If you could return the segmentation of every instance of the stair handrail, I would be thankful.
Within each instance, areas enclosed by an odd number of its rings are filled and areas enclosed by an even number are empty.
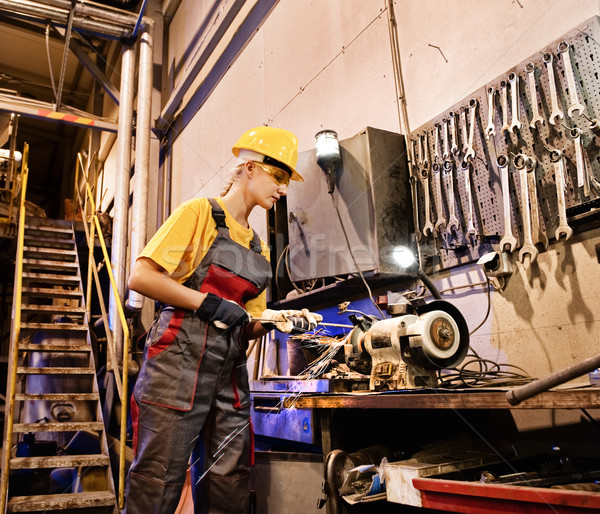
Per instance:
[[[12,436],[14,420],[18,358],[18,345],[20,336],[21,314],[22,285],[24,242],[24,235],[26,220],[26,205],[25,200],[28,176],[28,162],[29,146],[25,142],[21,170],[21,189],[17,243],[14,288],[14,305],[12,337],[10,343],[9,372],[9,379],[7,383],[7,410],[5,414],[5,429],[2,456],[2,466],[0,482],[0,512],[6,512],[9,470],[12,447]]]
[[[110,259],[102,232],[99,220],[97,216],[95,203],[87,175],[80,163],[85,183],[90,208],[93,218],[95,228],[98,235],[102,250],[105,264],[109,278],[123,332],[123,344],[122,383],[120,399],[121,403],[120,443],[119,448],[119,472],[118,505],[120,509],[124,508],[125,480],[125,458],[126,446],[127,412],[128,370],[128,364],[130,345],[130,338],[129,329],[113,272]],[[78,160],[81,164],[81,154],[78,154]],[[110,332],[110,327],[106,325],[107,328],[106,333]],[[84,218],[88,215],[84,212],[82,218]],[[115,373],[115,377],[119,374]]]

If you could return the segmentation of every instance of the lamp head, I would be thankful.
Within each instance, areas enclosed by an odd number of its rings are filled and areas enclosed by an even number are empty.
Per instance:
[[[315,135],[316,151],[317,163],[328,176],[329,193],[332,194],[335,188],[336,174],[336,169],[340,161],[340,151],[337,133],[332,130],[322,130]]]

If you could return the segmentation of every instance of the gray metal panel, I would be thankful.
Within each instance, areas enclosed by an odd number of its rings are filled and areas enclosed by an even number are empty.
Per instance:
[[[391,267],[381,260],[383,252],[393,244],[405,244],[408,239],[408,183],[404,139],[398,134],[371,128],[367,128],[356,136],[340,142],[342,160],[337,170],[337,180],[333,200],[337,204],[352,250],[351,254],[330,195],[327,191],[326,176],[316,162],[315,150],[300,153],[297,168],[306,180],[293,189],[287,199],[290,249],[289,255],[291,280],[296,281],[350,274],[357,271],[352,258],[352,253],[361,271],[390,271]]]

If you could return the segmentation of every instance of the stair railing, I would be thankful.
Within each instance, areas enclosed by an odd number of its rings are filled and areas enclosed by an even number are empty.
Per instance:
[[[130,346],[130,336],[129,329],[113,272],[104,238],[96,211],[95,202],[83,164],[81,154],[78,154],[78,165],[81,169],[85,181],[88,203],[83,202],[78,188],[79,203],[82,209],[82,218],[89,249],[89,266],[92,268],[107,337],[107,344],[111,358],[111,367],[114,373],[117,389],[121,403],[120,441],[119,458],[119,473],[118,504],[120,509],[124,508],[125,480],[125,455],[126,449],[127,415],[128,365]],[[105,309],[103,296],[93,253],[95,240],[94,229],[98,236],[102,250],[105,264],[109,278],[123,332],[122,377],[120,377],[117,365],[116,350],[108,322],[108,317]],[[89,231],[87,225],[87,212],[83,211],[89,205],[93,222]],[[88,293],[90,292],[89,279],[90,274],[88,269]],[[88,296],[87,301],[90,306],[90,300]]]
[[[28,177],[28,162],[29,146],[25,142],[21,170],[21,183],[19,217],[19,221],[17,237],[17,245],[14,286],[15,308],[12,318],[13,327],[9,353],[9,377],[7,391],[5,418],[5,434],[2,455],[2,468],[0,482],[0,511],[5,513],[8,491],[8,483],[12,442],[17,378],[18,352],[20,334],[21,318],[22,285],[24,242],[24,236],[26,220],[26,206],[25,201]]]

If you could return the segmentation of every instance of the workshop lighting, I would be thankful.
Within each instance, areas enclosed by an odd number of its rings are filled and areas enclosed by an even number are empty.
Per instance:
[[[416,261],[416,258],[414,254],[408,247],[398,246],[394,248],[392,253],[392,257],[397,264],[404,269],[410,268]]]
[[[441,299],[441,295],[429,277],[425,273],[416,259],[415,255],[409,248],[402,246],[396,246],[392,252],[392,258],[399,266],[405,270],[414,272],[416,275],[423,283],[435,299]]]
[[[322,130],[315,135],[317,163],[327,175],[329,188],[328,191],[331,195],[335,189],[336,175],[336,169],[340,162],[340,151],[337,133],[332,130]]]

